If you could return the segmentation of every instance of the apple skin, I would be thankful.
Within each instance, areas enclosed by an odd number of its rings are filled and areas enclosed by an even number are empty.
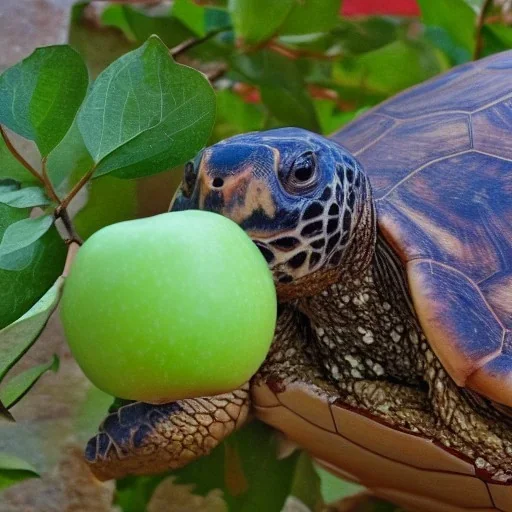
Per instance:
[[[61,305],[61,318],[72,353],[85,374],[98,388],[117,397],[154,403],[161,403],[189,397],[212,395],[235,389],[251,377],[265,359],[273,337],[277,311],[276,293],[271,273],[264,258],[246,233],[233,221],[215,213],[191,210],[163,214],[148,218],[123,222],[108,226],[93,234],[79,250],[65,284]]]

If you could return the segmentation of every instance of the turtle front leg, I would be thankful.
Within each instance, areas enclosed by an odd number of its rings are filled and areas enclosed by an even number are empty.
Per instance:
[[[133,402],[108,415],[99,427],[99,433],[88,442],[85,452],[85,457],[94,475],[101,480],[120,478],[130,475],[151,474],[181,467],[202,456],[206,455],[222,441],[246,421],[250,403],[248,382],[240,388],[232,392],[210,397],[181,400],[165,404],[156,405],[139,402]]]

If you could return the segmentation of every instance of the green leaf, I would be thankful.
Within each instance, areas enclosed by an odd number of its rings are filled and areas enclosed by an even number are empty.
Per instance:
[[[48,174],[54,187],[63,195],[69,191],[76,182],[94,166],[94,162],[88,151],[75,119],[75,121],[70,128],[62,140],[57,146],[48,156],[46,164]]]
[[[168,476],[172,476],[176,484],[192,485],[194,495],[206,496],[213,489],[221,489],[229,510],[240,512],[280,512],[289,496],[294,496],[307,505],[318,504],[321,500],[318,477],[314,473],[308,455],[297,452],[284,459],[277,459],[278,444],[274,430],[259,421],[254,421],[236,432],[208,455],[178,470],[153,476],[130,477],[117,481],[116,504],[125,512],[137,512],[146,508],[156,487]]]
[[[315,465],[316,472],[319,476],[321,484],[321,493],[326,504],[329,504],[357,494],[363,491],[365,488],[359,485],[348,482],[339,478],[317,465]]]
[[[136,218],[138,205],[137,194],[137,182],[130,180],[123,180],[109,176],[105,176],[100,179],[94,180],[90,183],[87,189],[88,193],[87,203],[77,214],[73,220],[75,227],[77,231],[83,239],[87,238],[99,229],[108,225],[127,220]]]
[[[205,8],[198,5],[191,0],[176,0],[173,5],[172,10],[172,15],[178,19],[188,28],[200,37],[204,36],[206,32],[205,21]]]
[[[319,476],[314,467],[311,457],[305,452],[300,452],[296,465],[290,490],[290,494],[298,499],[312,511],[320,510],[323,502],[321,490],[321,481]]]
[[[6,374],[18,360],[32,345],[44,327],[59,300],[64,280],[61,276],[54,284],[36,304],[20,318],[0,331],[0,380],[2,380]]]
[[[248,44],[255,44],[266,40],[272,37],[283,23],[289,14],[294,4],[294,0],[229,0],[229,9],[237,35],[245,40]]]
[[[374,51],[366,53],[356,58],[348,58],[336,63],[333,69],[333,78],[336,84],[346,87],[359,87],[361,91],[368,91],[375,95],[389,96],[406,88],[421,82],[443,71],[448,68],[448,64],[442,54],[427,43],[421,41],[415,42],[410,42],[398,40]],[[403,73],[406,68],[408,73]]]
[[[279,29],[279,35],[290,34],[308,34],[327,31],[334,27],[339,17],[340,0],[302,0],[300,1],[295,1],[293,7],[290,12],[284,23]]]
[[[245,101],[237,94],[228,89],[217,91],[217,118],[212,136],[212,143],[232,136],[240,133],[254,131],[262,129],[263,125],[264,110],[261,105],[249,103]]]
[[[41,238],[26,249],[18,251],[0,259],[0,265],[8,270],[0,270],[0,329],[13,322],[26,312],[48,289],[62,272],[66,256],[66,247],[54,226]],[[18,209],[0,203],[0,239],[6,230],[11,224],[29,217],[30,209]],[[11,265],[7,265],[9,259],[12,260]]]
[[[0,453],[0,489],[3,489],[29,478],[34,478],[39,476],[37,472],[29,463],[18,457],[4,453]]]
[[[87,148],[97,165],[96,176],[110,173],[123,178],[135,178],[156,173],[177,166],[193,156],[205,145],[212,128],[215,116],[215,97],[209,82],[202,74],[191,68],[175,63],[169,55],[167,48],[157,37],[151,37],[142,47],[123,56],[101,73],[94,84],[78,116],[78,125]]]
[[[485,24],[482,30],[482,34],[484,39],[483,55],[485,56],[512,48],[512,27],[506,25],[496,24]]]
[[[0,246],[0,268],[6,268],[2,266],[2,258],[17,252],[30,246],[44,235],[54,223],[54,217],[51,215],[43,215],[39,217],[23,219],[10,225],[4,233]]]
[[[17,375],[8,381],[7,384],[0,389],[0,399],[7,408],[11,408],[23,398],[45,372],[50,371],[57,372],[59,365],[59,359],[55,354],[52,360],[47,363],[36,366],[27,370],[22,373]]]
[[[244,55],[235,56],[232,63],[234,68],[245,80],[255,84],[260,85],[262,100],[272,114],[284,124],[305,128],[320,133],[320,128],[314,107],[305,85],[300,63],[289,59],[270,51],[264,50]]]
[[[6,204],[15,208],[23,208],[48,205],[51,202],[46,195],[43,189],[39,187],[29,187],[17,190],[12,190],[5,186],[0,186],[0,203]]]
[[[4,72],[0,77],[0,122],[23,137],[35,141],[42,155],[46,156],[58,143],[68,130],[85,95],[88,83],[87,69],[78,53],[69,46],[51,46],[37,49],[27,58]]]
[[[471,59],[474,50],[476,39],[475,41],[476,11],[464,0],[451,0],[449,3],[444,0],[418,0],[421,11],[422,20],[427,27],[427,35],[431,41],[444,51],[445,51],[454,63],[460,63]]]
[[[191,30],[183,24],[181,20],[175,17],[165,16],[154,16],[128,5],[110,5],[104,12],[102,16],[102,21],[106,24],[117,28],[122,31],[129,40],[142,42],[147,40],[151,35],[155,34],[159,36],[168,47],[172,47],[182,42],[195,36],[195,32]]]
[[[106,7],[103,11],[101,15],[101,20],[104,25],[107,26],[115,27],[122,31],[127,38],[131,41],[136,41],[137,37],[132,30],[129,22],[126,15],[126,9],[121,5],[117,5],[113,4]]]

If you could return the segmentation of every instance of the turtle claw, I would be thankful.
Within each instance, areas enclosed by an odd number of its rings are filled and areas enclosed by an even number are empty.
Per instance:
[[[158,405],[136,402],[129,403],[108,415],[100,426],[98,434],[89,441],[86,447],[84,456],[95,476],[101,480],[120,478],[132,474],[151,474],[181,467],[202,456],[206,455],[226,437],[245,421],[249,407],[248,383],[241,388],[226,394],[195,399],[189,399]]]

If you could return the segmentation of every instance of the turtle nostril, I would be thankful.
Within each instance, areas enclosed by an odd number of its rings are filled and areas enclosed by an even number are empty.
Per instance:
[[[221,188],[224,184],[224,180],[221,178],[217,177],[213,179],[212,186],[215,188]]]

